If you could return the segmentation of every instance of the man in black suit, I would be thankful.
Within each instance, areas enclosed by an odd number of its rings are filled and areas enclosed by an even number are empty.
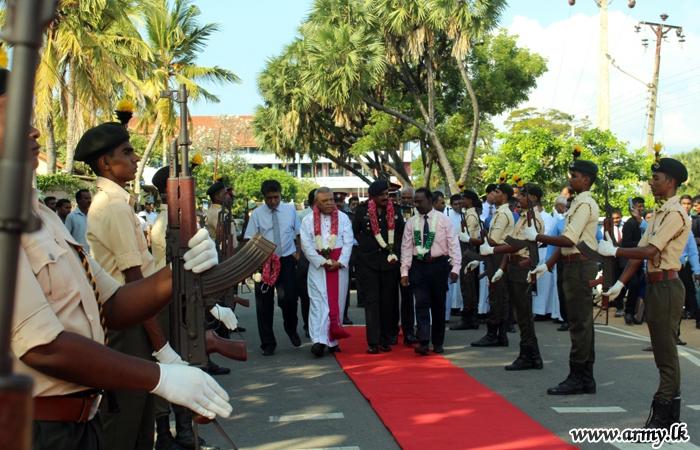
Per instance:
[[[642,218],[645,208],[643,197],[636,197],[632,201],[631,217],[624,224],[622,228],[622,238],[619,243],[619,247],[624,248],[636,248],[643,234],[641,228]],[[628,325],[633,325],[636,306],[640,291],[640,281],[643,274],[641,265],[636,273],[630,278],[625,287],[627,291],[627,299],[624,305],[624,311],[625,323]],[[622,269],[627,265],[629,259],[618,257],[616,260]]]

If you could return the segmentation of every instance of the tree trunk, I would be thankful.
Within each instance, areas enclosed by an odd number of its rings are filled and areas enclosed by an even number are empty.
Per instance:
[[[163,166],[168,165],[169,149],[169,143],[167,137],[163,131],[162,142],[162,164]]]
[[[45,117],[44,123],[44,127],[46,135],[47,170],[48,174],[56,174],[56,144],[54,132],[53,114],[51,113]]]
[[[67,122],[66,153],[65,169],[68,174],[72,174],[74,169],[74,160],[75,148],[77,141],[77,104],[77,71],[75,63],[71,63],[69,71],[69,88],[67,91],[67,112],[66,116]]]
[[[479,117],[479,108],[478,101],[467,73],[464,61],[460,56],[456,57],[458,67],[461,75],[466,87],[472,103],[474,119],[473,123],[472,132],[468,149],[460,177],[460,181],[466,184],[466,180],[474,159],[475,153],[476,143],[478,136],[480,120]]]
[[[140,181],[150,156],[151,151],[154,146],[160,131],[161,126],[160,121],[157,121],[155,127],[154,131],[141,159],[141,160],[138,164],[137,174],[136,175],[134,187],[134,192],[139,203],[140,199]]]

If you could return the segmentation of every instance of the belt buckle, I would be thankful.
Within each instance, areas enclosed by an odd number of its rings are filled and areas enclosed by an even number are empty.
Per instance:
[[[102,392],[97,392],[99,393],[94,393],[87,396],[83,397],[83,409],[80,417],[77,422],[80,423],[87,422],[93,419],[96,415],[99,410],[101,404],[102,396]],[[92,402],[89,409],[87,408],[91,400]]]

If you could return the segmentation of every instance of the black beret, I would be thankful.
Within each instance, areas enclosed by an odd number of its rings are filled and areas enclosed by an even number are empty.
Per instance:
[[[151,184],[158,189],[159,192],[165,192],[167,185],[167,180],[169,177],[169,171],[170,169],[168,165],[161,168],[154,174],[152,179]]]
[[[478,195],[474,191],[470,190],[464,190],[462,194],[464,198],[469,199],[470,199],[475,207],[476,207],[481,204],[481,201]]]
[[[10,71],[4,68],[0,68],[0,95],[4,95],[7,91],[9,75],[10,75]]]
[[[387,180],[379,179],[371,183],[368,189],[368,195],[379,195],[384,191],[389,189],[389,184]]]
[[[504,183],[497,185],[495,189],[500,191],[502,193],[506,193],[509,198],[513,196],[514,192],[513,188],[508,184],[507,183]]]
[[[94,156],[99,156],[108,151],[112,150],[126,142],[129,141],[130,136],[125,126],[117,122],[107,122],[90,129],[82,136],[76,147],[74,159],[78,161],[86,161]]]
[[[651,168],[652,172],[663,173],[669,175],[678,181],[678,183],[684,183],[688,178],[688,172],[684,164],[677,160],[670,158],[661,158],[659,161],[654,163]]]
[[[542,189],[539,185],[532,183],[526,183],[521,190],[521,192],[525,191],[529,193],[529,195],[533,195],[537,197],[539,201],[542,197],[543,197],[544,193]]]
[[[210,186],[206,193],[209,197],[214,195],[221,190],[227,189],[224,183],[220,181]]]
[[[598,170],[598,166],[591,161],[587,160],[578,159],[578,160],[572,162],[569,166],[569,171],[573,171],[590,174],[597,178]]]

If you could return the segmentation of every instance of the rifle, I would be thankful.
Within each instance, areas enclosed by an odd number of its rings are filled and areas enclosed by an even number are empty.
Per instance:
[[[537,242],[521,239],[516,239],[508,235],[505,239],[506,244],[519,248],[523,248],[527,247],[528,251],[528,258],[520,262],[520,267],[529,266],[531,272],[538,266],[540,261],[539,256],[539,247]],[[524,185],[527,198],[527,202],[528,206],[526,214],[527,222],[528,226],[536,225],[536,218],[534,210],[534,206],[530,198],[528,184]],[[526,291],[526,294],[532,294],[532,296],[537,296],[537,280],[535,276],[532,276],[531,282]]]
[[[13,359],[10,346],[17,277],[18,257],[22,233],[37,231],[41,222],[32,212],[32,201],[30,185],[34,169],[28,158],[27,138],[32,117],[33,93],[35,78],[39,60],[39,50],[43,43],[43,31],[53,18],[56,8],[56,0],[7,0],[7,18],[2,38],[14,47],[13,62],[13,71],[8,81],[6,110],[0,167],[0,189],[10,195],[0,196],[0,285],[4,287],[0,291],[0,430],[6,430],[4,440],[6,448],[25,450],[31,448],[32,422],[33,417],[32,378],[12,373]]]
[[[583,240],[576,244],[577,249],[585,256],[589,259],[603,265],[603,275],[597,279],[589,281],[589,287],[593,288],[598,285],[602,285],[602,291],[605,292],[615,283],[614,276],[614,257],[605,257],[590,248]],[[605,218],[603,222],[603,226],[604,236],[608,234],[615,244],[613,229],[612,208],[609,202],[608,183],[604,183],[605,211]],[[609,317],[609,297],[603,296],[600,308],[593,320],[595,321],[602,312],[605,311],[605,325],[608,325]]]
[[[472,250],[472,247],[470,243],[470,247],[463,253],[463,257],[467,257],[470,261],[475,260],[482,261],[484,264],[485,271],[477,276],[480,281],[483,277],[487,277],[489,293],[493,293],[495,290],[495,286],[490,281],[490,280],[498,269],[498,264],[495,260],[495,255],[481,255]],[[488,239],[486,230],[485,229],[485,225],[479,216],[480,233],[481,239]]]
[[[250,202],[250,199],[247,199],[245,204],[243,224],[241,233],[239,236],[239,241],[243,241],[249,222],[250,216],[250,210],[249,206]]]
[[[231,232],[233,223],[231,210],[233,203],[233,196],[227,195],[223,198],[221,210],[218,214],[218,218],[216,232],[216,246],[220,261],[224,261],[232,257],[236,250],[234,243],[235,236]],[[235,311],[236,304],[239,304],[245,307],[249,307],[250,301],[237,296],[235,288],[228,290],[219,298],[223,305]]]
[[[161,98],[169,98],[180,104],[180,136],[170,145],[170,172],[167,184],[168,200],[168,227],[166,235],[167,246],[166,255],[172,266],[173,298],[170,307],[171,322],[170,331],[170,342],[174,350],[192,366],[205,367],[210,353],[217,352],[231,359],[247,360],[245,341],[236,341],[221,338],[212,331],[205,331],[204,308],[212,308],[216,303],[216,298],[254,273],[264,262],[274,250],[275,246],[256,233],[243,251],[200,275],[184,269],[183,257],[188,248],[188,242],[196,232],[195,183],[188,162],[189,142],[188,129],[187,92],[185,84],[181,84],[178,91],[161,91]],[[178,166],[178,155],[181,162]],[[180,173],[176,173],[179,165]]]

